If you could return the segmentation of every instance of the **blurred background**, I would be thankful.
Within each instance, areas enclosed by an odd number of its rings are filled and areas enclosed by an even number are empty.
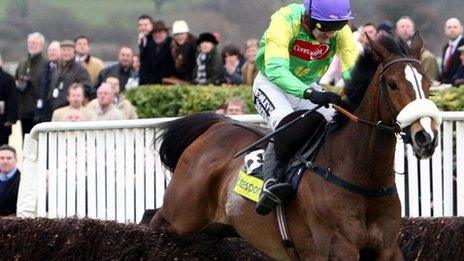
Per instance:
[[[0,0],[0,52],[3,56],[4,61],[18,61],[25,55],[27,34],[36,31],[43,33],[48,41],[53,40],[73,39],[78,34],[88,35],[92,41],[92,53],[104,60],[116,60],[118,47],[124,44],[136,47],[137,32],[136,19],[141,14],[151,15],[155,20],[162,19],[170,26],[174,20],[183,19],[188,22],[193,33],[197,35],[203,31],[219,32],[222,36],[222,43],[234,43],[240,46],[249,38],[259,38],[268,24],[270,15],[281,6],[302,1],[272,0],[138,0],[133,1],[121,0],[10,0]],[[416,22],[416,29],[421,31],[426,41],[426,47],[437,56],[441,54],[441,47],[446,41],[443,31],[443,26],[446,19],[452,16],[464,21],[464,0],[351,0],[356,17],[353,25],[358,26],[369,21],[376,23],[386,20],[394,22],[401,16],[408,15]]]

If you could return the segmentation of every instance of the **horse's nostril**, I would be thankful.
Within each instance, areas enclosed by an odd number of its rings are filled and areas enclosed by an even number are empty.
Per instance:
[[[428,145],[432,141],[431,137],[427,132],[422,130],[422,131],[417,132],[414,137],[414,139],[417,145],[421,147],[424,147]]]

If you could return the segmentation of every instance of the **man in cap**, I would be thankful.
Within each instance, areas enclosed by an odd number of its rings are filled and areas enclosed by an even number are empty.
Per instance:
[[[141,62],[141,67],[139,73],[141,84],[161,84],[163,79],[169,77],[174,76],[176,72],[173,59],[170,48],[172,40],[168,33],[169,28],[166,27],[164,22],[160,20],[153,22],[153,29],[151,35],[153,43],[152,45],[147,45],[146,48],[141,48],[140,54]]]
[[[75,45],[74,41],[70,40],[65,40],[60,43],[60,61],[58,69],[57,78],[56,84],[49,94],[52,110],[62,107],[67,106],[68,102],[66,97],[68,92],[68,88],[71,84],[76,83],[80,83],[84,85],[85,95],[89,97],[91,88],[91,84],[89,75],[86,69],[82,66],[76,63],[75,58]]]
[[[335,112],[331,105],[340,103],[340,98],[337,94],[326,91],[317,83],[325,73],[335,54],[340,57],[342,76],[344,80],[348,79],[356,61],[358,53],[353,35],[347,23],[353,18],[349,0],[304,0],[304,4],[291,4],[282,8],[272,15],[270,24],[261,39],[256,61],[259,72],[253,84],[254,103],[257,110],[266,120],[274,130],[298,115],[297,111],[314,109],[318,104],[324,106],[301,120],[296,124],[290,126],[274,138],[274,143],[270,142],[266,150],[263,170],[265,183],[255,210],[261,215],[266,215],[271,212],[275,205],[284,201],[292,192],[292,186],[284,181],[286,168],[289,160],[296,151],[325,119],[330,120]]]

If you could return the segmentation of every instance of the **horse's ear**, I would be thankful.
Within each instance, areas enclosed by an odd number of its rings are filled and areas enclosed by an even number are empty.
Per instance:
[[[420,55],[423,47],[423,41],[420,35],[420,31],[416,31],[412,37],[411,40],[410,48],[411,56],[417,59],[420,59]]]
[[[372,52],[377,60],[382,63],[386,63],[391,55],[391,53],[383,46],[369,37],[366,32],[366,36],[370,45]]]

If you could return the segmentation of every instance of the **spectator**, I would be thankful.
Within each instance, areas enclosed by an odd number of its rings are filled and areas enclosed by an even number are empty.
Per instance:
[[[412,20],[409,16],[403,16],[397,21],[396,26],[396,33],[405,41],[410,45],[412,36],[413,36],[415,30],[414,26],[414,22]]]
[[[438,77],[438,64],[436,59],[434,55],[430,51],[423,48],[421,51],[421,55],[420,60],[423,68],[425,72],[432,80],[436,80]],[[398,35],[410,45],[412,37],[415,31],[415,27],[414,23],[410,17],[404,16],[397,21],[396,26],[396,31]]]
[[[366,35],[373,40],[377,39],[377,27],[371,22],[367,22],[360,27],[358,28],[359,34],[359,41],[363,47],[364,49],[367,44],[368,44],[368,40],[366,36]]]
[[[141,56],[141,67],[145,68],[140,70],[140,79],[143,79],[143,84],[161,84],[163,79],[174,76],[176,73],[173,56],[172,58],[170,47],[171,47],[172,39],[168,34],[168,29],[162,20],[153,22],[153,30],[151,36],[154,45],[147,46],[148,50],[141,50],[140,54]]]
[[[69,86],[73,83],[79,83],[83,84],[86,96],[90,96],[90,87],[91,85],[89,75],[87,71],[84,67],[80,65],[75,62],[75,43],[70,40],[65,40],[60,43],[61,51],[61,56],[60,63],[58,69],[58,75],[57,82],[54,87],[51,91],[51,104],[52,110],[56,110],[58,108],[63,107],[68,105],[66,97],[68,90]]]
[[[140,58],[138,54],[134,54],[133,57],[132,62],[132,66],[133,70],[130,77],[127,82],[125,88],[126,90],[135,88],[139,86],[139,78],[140,62]]]
[[[246,61],[242,67],[241,70],[243,79],[243,83],[247,85],[252,85],[255,78],[258,72],[255,61],[257,52],[259,47],[259,43],[257,39],[250,39],[246,42],[245,47],[245,55]]]
[[[39,83],[46,61],[42,54],[44,48],[45,40],[44,36],[40,33],[36,32],[28,35],[27,40],[27,44],[28,54],[26,58],[19,63],[15,76],[16,82],[16,86],[18,91],[17,95],[18,107],[18,116],[21,122],[23,138],[26,133],[29,133],[34,125],[34,112],[37,105],[37,95],[39,88]]]
[[[84,35],[80,35],[75,38],[76,50],[75,48],[76,55],[75,59],[77,63],[83,66],[87,71],[90,77],[91,82],[93,87],[97,79],[98,75],[104,66],[102,60],[90,54],[90,39]]]
[[[456,71],[451,80],[451,83],[456,86],[464,85],[464,45],[457,48],[460,53],[460,59],[461,63],[456,70]]]
[[[225,109],[226,105],[225,103],[223,104],[219,107],[217,108],[215,112],[216,114],[225,115]]]
[[[133,105],[125,98],[123,94],[120,94],[120,88],[119,79],[114,76],[110,76],[106,79],[106,83],[109,83],[112,87],[114,91],[115,95],[114,103],[115,107],[123,113],[125,119],[138,119],[138,117],[135,109]],[[96,111],[96,110],[98,106],[98,100],[94,98],[86,107],[90,109]]]
[[[233,97],[234,98],[230,98],[225,102],[225,106],[224,111],[225,115],[241,115],[245,114],[246,108],[246,106],[243,100],[239,98]]]
[[[138,28],[138,46],[146,44],[147,38],[147,37],[151,32],[153,29],[153,19],[148,15],[140,15],[137,22]]]
[[[84,121],[86,120],[84,115],[83,114],[81,110],[73,108],[71,108],[65,113],[64,117],[64,121],[71,122],[77,122]]]
[[[15,82],[13,77],[9,74],[2,70],[3,61],[0,54],[0,145],[8,144],[9,138],[12,132],[12,125],[16,122],[17,118],[17,96]]]
[[[124,119],[123,113],[118,110],[114,105],[115,93],[111,84],[104,82],[97,90],[97,95],[98,105],[96,109],[94,118],[92,119],[97,121],[104,120],[120,120]]]
[[[206,32],[199,35],[199,39],[197,41],[197,46],[199,46],[199,52],[196,59],[196,66],[194,70],[194,81],[195,83],[204,85],[213,83],[217,81],[220,75],[222,68],[222,63],[220,55],[217,51],[217,47],[218,41],[214,35],[208,32]]]
[[[69,86],[67,93],[67,100],[69,104],[68,106],[57,109],[53,112],[52,121],[66,121],[67,115],[70,110],[77,110],[81,112],[82,116],[80,120],[84,121],[88,121],[93,119],[94,115],[93,111],[88,109],[83,106],[84,100],[84,86],[80,83],[74,83]]]
[[[378,24],[377,29],[378,34],[386,33],[391,34],[395,29],[395,27],[391,21],[385,20],[387,21],[383,21]]]
[[[110,76],[106,79],[106,82],[111,84],[115,93],[115,98],[114,103],[117,109],[119,109],[124,115],[126,120],[127,119],[138,119],[138,115],[137,114],[134,106],[125,98],[123,94],[120,93],[120,86],[118,77]]]
[[[12,147],[6,144],[1,146],[0,147],[0,216],[7,216],[16,214],[16,209],[18,192],[20,180],[20,171],[16,168],[17,161],[16,154],[16,150]]]
[[[120,92],[124,92],[125,86],[130,78],[133,71],[132,67],[133,51],[129,46],[124,46],[120,48],[118,56],[118,63],[113,65],[106,68],[101,71],[98,77],[97,83],[94,89],[97,89],[105,80],[109,75],[117,76],[120,82],[122,87]]]
[[[446,35],[448,38],[448,43],[443,47],[442,52],[442,72],[438,80],[443,83],[451,83],[453,75],[455,75],[457,69],[461,63],[460,58],[460,52],[456,49],[464,44],[464,40],[462,36],[463,28],[461,22],[456,18],[451,18],[446,21],[444,30]]]
[[[193,71],[195,67],[196,61],[195,62],[197,49],[196,42],[196,37],[191,34],[187,23],[184,20],[174,21],[173,26],[172,33],[174,37],[174,41],[172,41],[171,48],[171,52],[174,60],[176,71],[176,77],[181,80],[189,82],[193,81]]]
[[[46,122],[50,121],[53,113],[50,102],[51,95],[50,91],[56,86],[58,77],[58,65],[60,57],[60,43],[57,41],[52,41],[48,47],[47,51],[48,57],[48,61],[45,65],[40,80],[37,107],[35,111],[34,119],[35,123]]]
[[[239,48],[231,44],[230,45],[226,45],[223,49],[222,53],[222,57],[224,62],[221,73],[217,82],[214,83],[218,84],[229,84],[238,85],[243,83],[243,79],[241,74],[241,70],[240,57],[241,56]]]

